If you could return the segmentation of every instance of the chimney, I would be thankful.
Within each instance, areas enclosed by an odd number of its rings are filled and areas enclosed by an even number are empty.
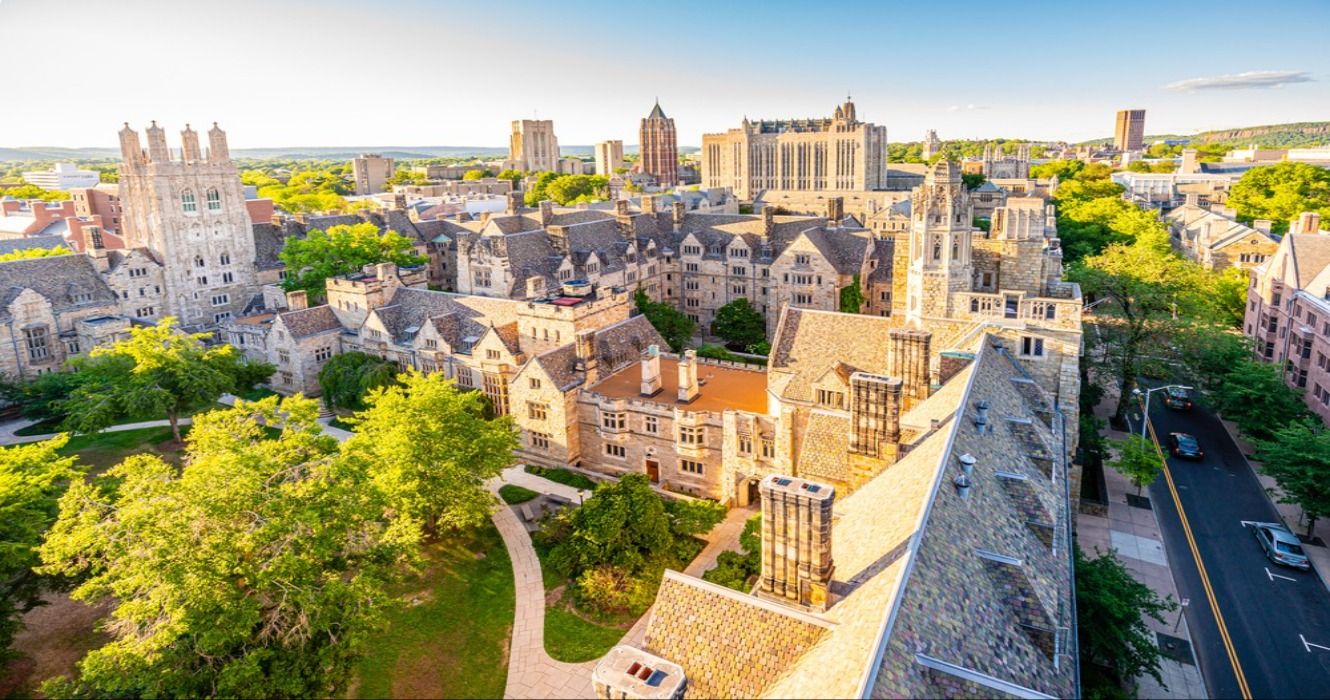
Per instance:
[[[407,198],[405,192],[398,192],[394,194],[394,208],[399,211],[404,211],[407,207]]]
[[[588,386],[597,381],[598,375],[597,369],[598,363],[595,354],[595,330],[587,330],[578,333],[575,339],[576,364],[575,369],[585,373],[586,377],[584,386]]]
[[[1192,174],[1199,173],[1200,169],[1197,157],[1198,153],[1196,149],[1183,149],[1180,166],[1178,170],[1178,174]]]
[[[841,196],[827,198],[827,228],[838,228],[841,224],[844,218],[844,202]]]
[[[109,272],[109,260],[104,243],[103,232],[101,226],[102,220],[100,216],[94,214],[89,222],[84,222],[77,219],[71,219],[70,224],[83,234],[84,240],[85,252],[92,258],[94,265],[99,272]]]
[[[381,282],[387,282],[390,280],[396,281],[397,275],[397,264],[389,262],[377,263],[373,265],[373,276]]]
[[[461,211],[456,214],[456,220],[460,223],[472,221],[473,217],[469,212],[465,211]]]
[[[686,204],[682,201],[677,201],[672,204],[672,216],[673,232],[680,232],[686,213]]]
[[[298,310],[302,310],[308,308],[308,296],[306,290],[295,290],[286,292],[286,301],[288,309],[293,311]]]
[[[1193,192],[1188,192],[1184,194],[1184,205],[1190,207],[1199,207],[1199,193]]]
[[[1303,212],[1293,223],[1290,229],[1290,233],[1316,234],[1320,232],[1320,214],[1316,212]]]
[[[889,332],[888,367],[888,375],[903,380],[903,411],[907,411],[920,401],[926,399],[931,393],[929,373],[931,333],[926,331],[906,329],[894,329]]]
[[[1272,220],[1260,219],[1262,220],[1254,220],[1252,224],[1252,228],[1265,234],[1270,235],[1272,231]]]
[[[544,200],[539,203],[539,214],[541,226],[548,226],[552,220],[553,214],[553,202],[549,200]]]
[[[538,299],[545,296],[545,281],[543,277],[537,276],[530,276],[526,280],[527,299]]]
[[[597,662],[592,672],[593,691],[596,698],[604,698],[644,700],[672,700],[683,697],[687,688],[687,678],[682,667],[665,659],[633,646],[620,645],[613,648]],[[665,578],[679,575],[669,570],[664,573]]]
[[[696,399],[700,394],[697,376],[697,367],[696,352],[689,348],[678,361],[678,378],[677,401],[684,403],[688,403]]]
[[[622,199],[614,200],[614,210],[615,216],[620,218],[629,216],[629,204],[628,200]]]
[[[654,396],[662,391],[662,381],[660,363],[660,351],[658,345],[652,344],[644,352],[641,359],[641,373],[640,394],[647,397]]]
[[[760,485],[761,507],[761,565],[759,591],[761,595],[823,611],[830,605],[830,586],[834,570],[832,558],[832,510],[836,490],[831,486],[773,473],[764,478]]]
[[[656,213],[655,201],[655,197],[651,195],[643,195],[641,198],[641,208],[643,213],[653,215]]]
[[[774,224],[775,210],[773,206],[768,205],[763,207],[762,211],[763,231],[763,235],[770,238],[774,232]]]
[[[523,193],[516,191],[508,192],[506,213],[513,216],[519,212],[523,204]]]

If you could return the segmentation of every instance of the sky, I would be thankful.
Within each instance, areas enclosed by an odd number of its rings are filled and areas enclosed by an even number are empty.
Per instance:
[[[173,134],[189,123],[201,131],[215,121],[228,131],[232,148],[318,146],[505,146],[513,118],[552,118],[561,145],[585,145],[612,138],[636,144],[638,124],[657,100],[676,122],[680,145],[699,146],[702,134],[737,127],[742,119],[828,116],[849,94],[860,119],[886,126],[891,141],[916,141],[931,127],[944,139],[997,137],[1077,141],[1111,135],[1116,109],[1147,109],[1147,135],[1330,118],[1330,60],[1322,30],[1330,24],[1330,0],[1090,1],[789,1],[741,2],[550,0],[0,0],[0,35],[9,77],[0,113],[0,146],[113,146],[123,121],[142,129],[153,119]]]

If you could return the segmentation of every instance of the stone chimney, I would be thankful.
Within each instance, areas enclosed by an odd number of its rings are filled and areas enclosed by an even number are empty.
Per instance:
[[[543,277],[537,276],[531,276],[526,279],[526,293],[527,299],[538,299],[545,296],[545,281]]]
[[[519,212],[523,204],[523,193],[518,191],[509,192],[507,196],[507,204],[506,213],[513,216]]]
[[[98,215],[93,215],[88,222],[83,222],[77,219],[69,219],[70,227],[76,227],[84,236],[85,251],[92,259],[94,265],[98,272],[104,273],[109,271],[109,258],[104,244],[102,224],[102,217]]]
[[[629,201],[624,199],[618,199],[614,201],[614,212],[616,217],[629,217]]]
[[[1316,234],[1320,233],[1320,214],[1316,212],[1303,212],[1297,219],[1293,221],[1289,233]]]
[[[1179,174],[1192,174],[1199,173],[1200,169],[1198,161],[1198,151],[1195,149],[1184,149],[1182,152],[1181,162],[1178,171]]]
[[[548,226],[552,220],[553,216],[553,202],[549,200],[540,201],[539,210],[540,223],[542,227]]]
[[[587,330],[578,333],[575,340],[576,363],[574,369],[586,373],[585,386],[589,386],[598,380],[598,363],[595,352],[595,330]]]
[[[641,195],[641,208],[643,213],[652,215],[656,214],[655,197],[651,195]]]
[[[405,211],[407,208],[407,195],[403,192],[398,192],[394,194],[394,209],[398,211]]]
[[[660,356],[659,346],[652,344],[643,352],[641,360],[641,372],[640,394],[647,397],[654,396],[662,391],[662,384]]]
[[[468,222],[473,220],[472,216],[469,212],[465,211],[461,211],[456,214],[456,221],[460,223]]]
[[[1252,224],[1252,228],[1265,234],[1270,235],[1272,231],[1272,220],[1261,219],[1263,220],[1254,220]]]
[[[373,276],[382,282],[396,281],[398,276],[397,273],[397,264],[390,262],[377,263],[372,266],[372,272]],[[366,272],[371,272],[367,269]]]
[[[1188,192],[1184,194],[1184,205],[1190,207],[1199,207],[1199,194],[1195,192]]]
[[[286,291],[286,302],[288,310],[300,310],[308,308],[308,296],[305,290]]]
[[[684,403],[688,403],[696,399],[700,394],[700,389],[697,377],[697,365],[696,352],[689,348],[678,361],[678,378],[677,401]]]
[[[838,228],[841,224],[844,218],[844,201],[842,197],[829,197],[826,202],[827,206],[827,227],[832,228]]]
[[[762,211],[763,233],[764,237],[771,237],[774,233],[775,220],[774,222],[775,213],[774,206],[768,205],[763,207]]]
[[[903,380],[903,411],[907,411],[919,402],[927,398],[931,392],[929,372],[931,333],[926,331],[907,329],[894,329],[889,332],[888,365],[888,375]]]
[[[682,201],[677,201],[672,204],[672,216],[673,232],[680,232],[686,213],[686,204]]]
[[[759,591],[761,595],[821,611],[826,610],[830,603],[830,586],[834,570],[832,558],[832,510],[836,490],[831,486],[789,476],[773,474],[764,478],[760,484],[761,508],[761,565]]]

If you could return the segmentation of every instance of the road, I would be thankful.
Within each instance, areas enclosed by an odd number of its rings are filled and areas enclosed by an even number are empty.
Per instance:
[[[1330,593],[1314,573],[1278,567],[1268,560],[1244,521],[1278,522],[1278,516],[1241,452],[1212,412],[1199,405],[1188,413],[1165,409],[1157,393],[1151,407],[1152,424],[1161,443],[1170,432],[1187,432],[1197,437],[1206,455],[1200,462],[1168,458],[1170,480],[1161,477],[1149,488],[1181,598],[1191,601],[1185,612],[1200,665],[1212,698],[1243,698],[1239,669],[1252,698],[1330,698]],[[1216,620],[1201,570],[1206,574],[1219,615]],[[1181,503],[1184,517],[1179,516],[1173,493]],[[1199,567],[1192,551],[1199,553]]]

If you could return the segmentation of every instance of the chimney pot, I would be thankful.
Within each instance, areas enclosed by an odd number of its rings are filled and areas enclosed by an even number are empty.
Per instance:
[[[684,403],[688,403],[696,399],[700,394],[700,390],[697,377],[697,367],[696,352],[690,348],[683,355],[678,364],[678,378],[677,401]]]
[[[640,394],[644,396],[654,396],[662,391],[662,380],[660,366],[660,351],[658,345],[652,344],[644,351],[641,361],[641,371]]]

